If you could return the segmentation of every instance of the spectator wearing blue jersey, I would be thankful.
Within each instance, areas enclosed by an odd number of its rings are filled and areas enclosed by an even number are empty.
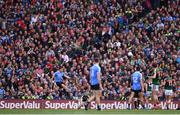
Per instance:
[[[91,89],[93,93],[93,96],[89,98],[88,102],[85,106],[86,111],[88,107],[88,104],[95,99],[97,106],[97,110],[101,110],[100,104],[101,90],[103,89],[102,87],[101,80],[100,75],[101,77],[101,69],[99,65],[99,60],[96,56],[94,60],[94,64],[90,69],[90,81]]]
[[[144,85],[142,78],[142,73],[140,71],[140,67],[138,66],[137,65],[136,70],[131,76],[131,94],[128,101],[129,105],[128,107],[130,107],[130,103],[132,102],[133,97],[135,97],[135,95],[139,97],[143,108],[145,108],[144,106],[143,97],[144,87],[143,83]]]

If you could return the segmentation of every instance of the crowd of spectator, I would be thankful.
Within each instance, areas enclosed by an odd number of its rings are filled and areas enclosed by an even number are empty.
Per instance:
[[[92,64],[94,53],[99,53],[100,63],[102,74],[102,85],[103,83],[102,99],[117,100],[125,100],[129,94],[130,90],[130,77],[136,66],[140,66],[142,71],[144,80],[146,80],[153,70],[153,64],[156,62],[160,70],[159,74],[161,77],[159,93],[160,99],[164,100],[164,83],[167,78],[171,78],[173,82],[174,99],[179,99],[180,85],[180,52],[179,39],[180,25],[179,15],[180,9],[178,5],[180,0],[0,0],[0,61],[0,98],[9,99],[76,99],[89,89],[89,69]],[[60,67],[63,68],[64,73],[68,75],[71,79],[66,81],[67,85],[72,93],[68,94],[54,84],[53,73]]]

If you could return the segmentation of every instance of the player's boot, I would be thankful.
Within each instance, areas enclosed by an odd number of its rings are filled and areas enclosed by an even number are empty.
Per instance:
[[[100,112],[101,108],[98,104],[97,109],[98,110],[99,110]]]
[[[127,109],[130,110],[131,110],[130,105],[129,103]]]
[[[85,103],[84,107],[85,105],[85,110],[88,110],[89,102]]]
[[[146,109],[145,105],[142,105],[142,109]]]
[[[167,110],[169,110],[168,104],[167,106]]]
[[[139,105],[137,101],[134,102],[135,108],[136,109],[138,110],[139,109]]]

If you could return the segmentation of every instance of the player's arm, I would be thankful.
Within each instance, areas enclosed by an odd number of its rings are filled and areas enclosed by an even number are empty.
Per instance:
[[[51,71],[52,78],[54,81],[55,76],[55,72]]]
[[[156,78],[157,72],[157,68],[155,68],[154,71],[154,75],[153,76],[149,76],[149,78],[154,79],[152,78]]]
[[[55,79],[55,72],[51,71],[52,78],[50,79],[52,79],[52,83],[56,86]]]
[[[133,82],[132,76],[131,74],[130,82],[131,86],[130,84],[132,90]]]
[[[147,83],[145,83],[144,86],[144,90],[147,91],[148,87]]]
[[[99,67],[97,75],[97,79],[98,79],[101,90],[103,89],[100,76],[101,76],[101,71]]]
[[[101,78],[100,77],[101,73],[98,72],[97,74],[97,78],[99,82],[100,88],[103,89],[102,87]]]
[[[70,77],[64,74],[64,77],[68,79],[72,79]]]
[[[140,81],[142,92],[144,92],[144,83],[142,78],[142,74],[140,74]]]

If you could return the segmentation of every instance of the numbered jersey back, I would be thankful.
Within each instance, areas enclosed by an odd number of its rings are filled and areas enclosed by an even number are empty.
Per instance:
[[[134,72],[131,77],[132,77],[132,81],[131,79],[132,83],[132,89],[135,90],[141,90],[141,84],[142,74],[138,71],[136,72]]]

